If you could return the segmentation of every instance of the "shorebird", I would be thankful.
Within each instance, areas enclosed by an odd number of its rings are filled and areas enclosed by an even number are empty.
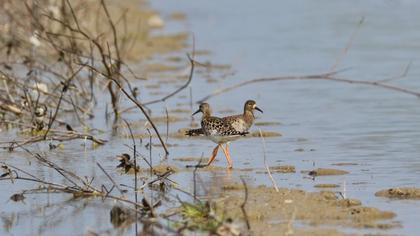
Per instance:
[[[230,155],[229,148],[229,143],[247,134],[254,121],[254,110],[258,110],[262,113],[263,111],[256,106],[256,102],[252,100],[249,100],[245,102],[243,114],[225,117],[222,118],[211,116],[211,110],[209,104],[205,103],[202,103],[197,111],[192,114],[194,115],[200,112],[203,113],[201,124],[201,129],[195,129],[189,130],[185,133],[190,136],[194,136],[203,134],[204,135],[217,144],[217,145],[213,150],[212,154],[206,165],[197,165],[194,167],[202,167],[209,166],[216,158],[219,148],[221,147],[226,157],[228,164],[228,168],[231,169],[233,165]],[[222,146],[226,143],[226,147]]]

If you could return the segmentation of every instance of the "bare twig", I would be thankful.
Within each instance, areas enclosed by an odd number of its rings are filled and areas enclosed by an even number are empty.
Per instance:
[[[381,81],[368,81],[347,79],[333,76],[338,72],[329,73],[313,75],[299,76],[285,76],[277,77],[259,78],[246,81],[237,84],[229,87],[224,88],[204,97],[197,102],[198,104],[206,101],[211,98],[216,96],[230,91],[249,84],[269,82],[291,80],[325,80],[353,84],[358,84],[371,86],[378,87],[403,93],[416,96],[416,97],[420,98],[420,92],[388,84]]]
[[[165,102],[165,106],[166,122],[166,136],[165,143],[168,143],[169,131],[169,116],[168,109],[166,104]]]
[[[134,190],[135,202],[137,205],[138,199],[138,192],[137,185],[138,187],[137,172],[137,157],[136,144],[132,130],[128,122],[124,119],[123,120],[126,124],[128,129],[129,129],[130,134],[133,144],[133,150],[134,168]],[[135,218],[136,216],[135,231],[136,235],[138,235],[138,231],[137,216],[138,218],[137,211],[137,206],[136,204],[136,209]]]
[[[22,147],[25,145],[39,142],[47,140],[63,141],[67,141],[77,139],[85,139],[90,140],[95,143],[101,145],[105,144],[108,141],[100,139],[99,139],[90,134],[78,133],[74,131],[68,132],[70,131],[64,131],[60,132],[58,131],[54,131],[54,133],[50,132],[48,133],[50,133],[45,139],[44,136],[35,136],[30,138],[26,140],[18,141],[12,141],[0,142],[0,144],[14,145]]]
[[[161,143],[166,155],[170,154],[165,143],[162,139],[160,134],[157,128],[153,122],[151,118],[146,111],[143,104],[142,104],[134,98],[128,93],[127,92],[118,81],[113,78],[110,79],[120,88],[120,89],[126,96],[126,97],[134,103],[142,112],[151,125],[156,134],[157,135],[160,142]]]
[[[108,178],[113,184],[113,186],[117,188],[119,190],[120,194],[124,194],[124,193],[117,183],[115,181],[106,171],[98,162],[96,163],[97,165]]]
[[[154,175],[153,174],[153,168],[152,153],[152,137],[151,133],[149,129],[147,129],[147,131],[149,135],[149,142],[148,146],[149,150],[149,155],[150,171],[150,176]]]
[[[197,165],[195,165],[193,172],[193,198],[196,199],[197,199],[197,186],[196,181],[197,183],[196,178],[197,174],[196,173],[198,169],[201,165],[203,158],[203,154],[202,154],[199,161]]]
[[[344,47],[340,54],[336,59],[335,63],[333,65],[330,69],[330,73],[331,72],[335,71],[337,67],[341,61],[343,57],[347,54],[348,50],[350,49],[355,38],[360,29],[363,24],[364,20],[364,17],[362,17],[358,23],[357,27],[353,33],[352,34],[345,48]]]
[[[259,129],[259,133],[262,141],[263,147],[264,160],[264,164],[266,168],[268,174],[276,191],[276,192],[280,192],[279,191],[277,184],[272,175],[266,160],[266,147],[265,140],[262,133],[261,129]]]
[[[240,207],[241,207],[242,213],[243,213],[247,228],[249,230],[251,229],[248,216],[245,207],[248,200],[248,188],[246,183],[243,177],[241,177],[241,180],[243,184],[245,193],[244,200]]]
[[[381,80],[377,81],[383,83],[388,82],[399,79],[406,77],[409,71],[412,64],[412,60],[411,59],[403,69],[399,75],[391,77],[386,79]]]
[[[187,82],[179,88],[167,95],[165,97],[150,101],[144,102],[143,105],[150,105],[155,103],[164,102],[168,99],[177,94],[181,91],[185,89],[189,85],[192,80],[194,71],[195,63],[194,59],[189,56],[191,55],[187,54],[187,56],[190,62],[191,66],[190,73]]]
[[[65,92],[68,90],[69,85],[71,81],[84,67],[85,66],[82,66],[74,73],[64,82],[62,90],[54,114],[50,120],[49,124],[48,122],[48,127],[44,135],[44,139],[46,139],[47,136],[49,131],[50,131],[51,127],[57,116],[59,108],[60,108],[61,102]]]

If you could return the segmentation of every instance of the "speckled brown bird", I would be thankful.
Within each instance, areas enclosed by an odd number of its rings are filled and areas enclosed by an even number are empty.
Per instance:
[[[219,147],[221,147],[227,159],[229,169],[233,167],[233,164],[230,156],[229,147],[229,143],[247,134],[255,119],[254,110],[258,110],[262,113],[263,111],[256,106],[256,102],[252,100],[247,100],[244,106],[244,111],[242,114],[220,118],[218,117],[211,116],[211,110],[210,105],[206,103],[202,103],[197,111],[192,114],[194,115],[202,111],[203,114],[200,129],[193,129],[186,132],[187,135],[192,136],[203,134],[218,145],[213,150],[212,155],[206,165],[201,165],[197,167],[209,166],[215,159],[217,155]],[[226,147],[222,146],[226,143]]]

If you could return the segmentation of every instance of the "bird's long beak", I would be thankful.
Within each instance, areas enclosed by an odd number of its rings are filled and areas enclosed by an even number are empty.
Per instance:
[[[259,111],[259,112],[263,113],[263,111],[259,108],[256,106],[255,105],[254,109]]]
[[[198,113],[202,111],[199,109],[193,113],[192,116],[196,115]]]

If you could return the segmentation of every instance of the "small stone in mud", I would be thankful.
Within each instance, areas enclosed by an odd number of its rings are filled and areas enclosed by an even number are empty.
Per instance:
[[[357,207],[351,208],[350,213],[352,215],[356,215],[361,218],[364,219],[390,219],[395,217],[395,213],[387,211],[382,211],[376,208],[370,207],[359,206]]]
[[[308,172],[308,175],[313,176],[320,176],[337,175],[344,175],[350,173],[348,172],[343,170],[333,169],[321,168],[319,168]],[[305,173],[305,171],[301,172],[304,173]]]
[[[304,149],[302,148],[298,148],[293,151],[297,152],[304,152]]]
[[[336,188],[340,187],[340,185],[334,184],[317,184],[313,186],[316,188]]]
[[[402,187],[400,188],[391,188],[386,190],[382,190],[375,193],[375,196],[382,197],[392,198],[403,199],[415,199],[419,200],[420,198],[420,188]]]

